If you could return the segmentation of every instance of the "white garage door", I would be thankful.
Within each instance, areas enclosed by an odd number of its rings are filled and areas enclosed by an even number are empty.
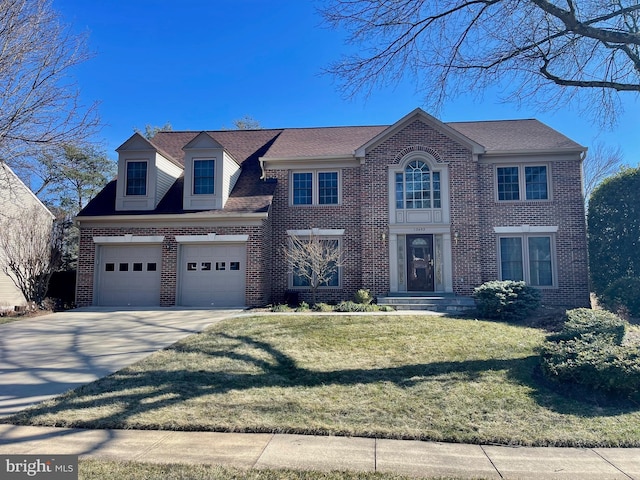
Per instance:
[[[141,245],[139,246],[101,246],[99,254],[99,269],[97,273],[97,304],[105,306],[158,306],[160,302],[161,256],[161,245]]]
[[[225,244],[223,245],[185,245],[181,247],[179,280],[180,284],[180,304],[186,306],[201,306],[216,307],[245,306],[246,244]]]

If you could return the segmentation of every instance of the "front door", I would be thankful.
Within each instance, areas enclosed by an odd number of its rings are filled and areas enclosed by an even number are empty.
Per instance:
[[[419,291],[430,292],[434,291],[434,261],[433,234],[426,234],[424,235],[407,235],[406,239],[407,245],[407,286],[409,291]]]

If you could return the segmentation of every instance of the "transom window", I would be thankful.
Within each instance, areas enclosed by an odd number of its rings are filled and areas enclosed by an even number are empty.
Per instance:
[[[194,160],[193,187],[193,194],[197,195],[214,194],[215,160],[211,159],[205,160]]]
[[[547,165],[537,165],[535,166],[513,166],[497,167],[496,171],[497,185],[497,196],[499,201],[540,200],[549,200],[548,173]]]
[[[339,172],[335,171],[311,171],[307,172],[293,172],[291,180],[292,188],[291,192],[293,205],[335,205],[339,204]]]
[[[414,160],[407,164],[403,172],[397,172],[395,176],[396,200],[396,208],[401,209],[419,209],[442,208],[441,193],[441,181],[440,172],[434,172],[430,171],[429,167],[425,162],[418,160]]]
[[[533,286],[554,286],[554,276],[552,256],[552,240],[551,236],[527,235],[518,236],[500,237],[499,242],[499,251],[501,279],[506,280],[523,281]]]
[[[126,195],[146,195],[147,179],[147,161],[128,161],[126,168]]]

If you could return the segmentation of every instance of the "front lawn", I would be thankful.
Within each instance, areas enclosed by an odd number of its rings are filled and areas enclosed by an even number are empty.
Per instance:
[[[406,438],[456,442],[572,446],[640,446],[640,399],[615,399],[549,384],[540,376],[537,350],[547,334],[542,330],[493,322],[431,316],[349,316],[281,315],[238,318],[217,324],[202,334],[192,336],[131,367],[4,421],[15,423],[76,427],[278,432]]]
[[[331,472],[263,469],[248,470],[237,468],[209,465],[156,464],[129,462],[120,462],[108,460],[93,460],[81,460],[79,464],[79,480],[101,480],[106,478],[134,480],[411,480],[411,477],[387,473],[343,472]],[[441,480],[446,480],[450,478],[437,477]],[[455,480],[452,476],[449,480]]]

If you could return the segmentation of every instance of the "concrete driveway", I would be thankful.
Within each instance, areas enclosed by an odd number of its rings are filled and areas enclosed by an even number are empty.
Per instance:
[[[135,362],[187,336],[201,331],[207,326],[240,313],[243,309],[207,310],[174,308],[158,309],[112,309],[95,307],[77,309],[0,325],[0,417],[10,415],[37,403],[103,377]]]

